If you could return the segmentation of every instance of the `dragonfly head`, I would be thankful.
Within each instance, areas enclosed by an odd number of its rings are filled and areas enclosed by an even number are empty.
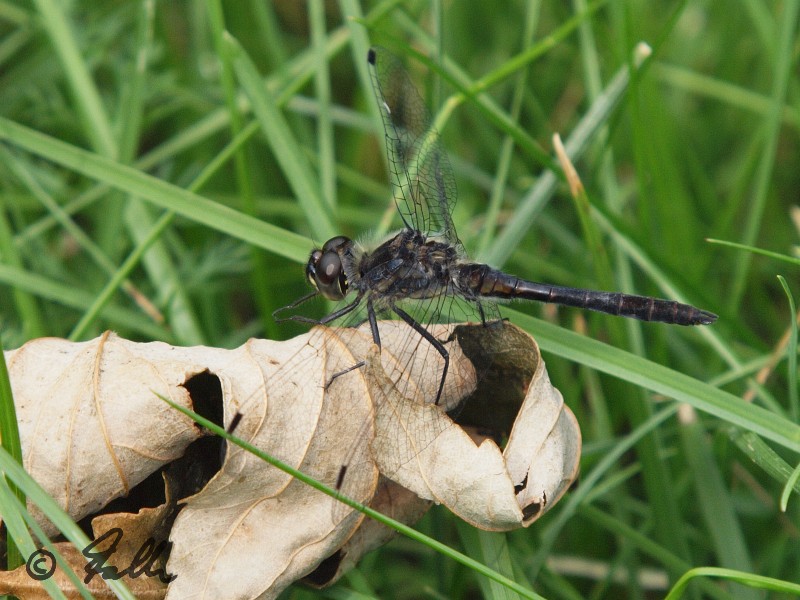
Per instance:
[[[346,296],[348,289],[347,277],[343,266],[340,252],[347,246],[352,244],[351,240],[344,236],[337,236],[327,241],[322,248],[313,250],[306,265],[306,276],[311,285],[316,289],[326,298],[332,300],[341,300]]]

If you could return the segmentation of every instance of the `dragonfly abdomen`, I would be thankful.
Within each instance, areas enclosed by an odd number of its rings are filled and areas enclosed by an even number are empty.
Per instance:
[[[674,301],[614,292],[596,291],[544,284],[529,281],[501,272],[485,264],[460,265],[458,282],[470,295],[510,299],[524,299],[557,304],[602,312],[613,315],[672,324],[687,325],[710,324],[717,319],[716,314]]]

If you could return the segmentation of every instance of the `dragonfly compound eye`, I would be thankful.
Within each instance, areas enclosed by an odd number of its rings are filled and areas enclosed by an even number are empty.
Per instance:
[[[329,250],[321,253],[314,270],[314,285],[325,297],[331,300],[340,300],[346,295],[347,289],[347,281],[339,254],[334,250]]]
[[[323,253],[336,250],[347,244],[351,241],[348,237],[344,236],[337,236],[332,238],[325,243],[322,248]]]
[[[315,289],[318,289],[316,270],[323,254],[321,250],[317,249],[314,249],[311,254],[307,262],[305,272],[307,280]]]

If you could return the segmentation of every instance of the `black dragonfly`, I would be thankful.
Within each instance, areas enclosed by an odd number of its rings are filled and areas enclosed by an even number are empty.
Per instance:
[[[398,316],[441,356],[444,364],[436,397],[437,405],[442,393],[449,364],[449,355],[444,343],[429,332],[426,325],[437,320],[453,320],[453,314],[444,314],[455,300],[467,306],[487,325],[500,319],[495,299],[524,299],[582,308],[620,316],[679,325],[708,325],[718,319],[714,313],[675,301],[635,295],[567,287],[528,281],[468,259],[456,233],[452,218],[456,189],[453,172],[425,105],[400,62],[386,50],[378,47],[370,49],[367,56],[375,97],[382,115],[395,203],[404,225],[401,231],[372,250],[366,251],[349,238],[338,235],[312,251],[306,266],[306,276],[314,291],[274,313],[275,319],[328,324],[365,307],[374,342],[380,347],[379,314]],[[297,315],[279,319],[280,311],[294,308],[319,293],[327,299],[339,301],[351,296],[350,302],[319,320]],[[422,318],[413,317],[405,307],[414,304]]]

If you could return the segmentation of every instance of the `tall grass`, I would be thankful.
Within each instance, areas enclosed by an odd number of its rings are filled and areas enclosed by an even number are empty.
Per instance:
[[[604,2],[453,3],[392,1],[184,3],[151,2],[63,3],[39,0],[25,6],[0,1],[0,334],[7,350],[42,335],[88,339],[109,327],[132,339],[233,347],[251,336],[290,337],[303,328],[275,326],[269,313],[306,292],[302,266],[311,246],[337,233],[359,238],[399,226],[390,200],[379,123],[366,72],[366,48],[377,42],[405,58],[422,94],[435,100],[432,111],[457,174],[459,193],[454,219],[467,252],[526,278],[568,285],[673,297],[721,314],[714,327],[691,329],[641,323],[536,305],[513,305],[505,314],[538,337],[552,379],[578,417],[584,437],[581,485],[531,529],[503,535],[478,532],[435,509],[418,526],[425,532],[550,598],[663,597],[686,571],[716,566],[743,574],[728,584],[723,571],[700,571],[688,591],[696,597],[760,598],[758,576],[800,582],[799,502],[791,495],[784,513],[778,501],[800,450],[796,385],[792,305],[776,275],[797,296],[797,265],[705,240],[730,240],[788,256],[796,253],[798,168],[797,0],[782,3]],[[402,538],[370,556],[334,590],[335,597],[505,597],[506,591],[417,543]],[[574,202],[552,155],[551,136],[557,132],[568,141],[590,205]],[[653,54],[640,65],[633,58],[639,41],[650,45]],[[315,595],[297,587],[288,597]]]

